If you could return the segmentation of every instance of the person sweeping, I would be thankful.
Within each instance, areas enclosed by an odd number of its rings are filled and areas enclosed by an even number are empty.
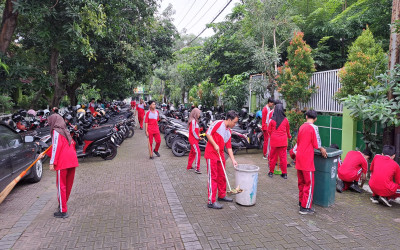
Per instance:
[[[137,105],[136,110],[139,123],[141,131],[142,129],[143,131],[143,124],[145,113],[145,108],[146,104],[142,98],[141,98],[139,103]]]
[[[285,114],[282,104],[276,104],[273,115],[268,127],[268,133],[270,137],[270,142],[271,150],[269,160],[269,171],[268,176],[272,178],[274,171],[278,158],[280,159],[280,168],[282,171],[281,177],[287,180],[287,154],[288,138],[291,139],[290,130],[290,126]]]
[[[193,168],[192,165],[195,160],[195,173],[200,174],[201,174],[200,169],[200,157],[201,157],[199,145],[200,138],[199,127],[198,122],[201,115],[201,111],[197,108],[194,108],[191,112],[189,116],[188,122],[189,136],[189,142],[191,147],[189,155],[187,168],[188,170]]]
[[[206,134],[208,141],[206,147],[204,156],[207,162],[208,184],[208,208],[219,209],[224,207],[216,201],[216,196],[218,191],[218,201],[232,202],[233,200],[226,196],[226,178],[224,169],[226,165],[224,150],[225,146],[234,166],[238,165],[234,157],[231,144],[231,129],[235,126],[238,121],[238,114],[232,110],[226,114],[226,120],[220,120],[214,121],[208,129]]]
[[[158,151],[161,143],[160,131],[159,130],[158,121],[160,120],[158,111],[156,109],[156,105],[155,101],[150,100],[148,103],[149,103],[149,111],[146,113],[145,118],[145,127],[146,135],[148,138],[148,145],[149,149],[150,159],[153,159],[153,152],[157,157],[161,157]],[[154,138],[156,145],[153,151],[153,148],[152,150],[153,139]]]
[[[59,205],[59,211],[54,213],[54,217],[59,218],[68,218],[68,210],[67,203],[69,199],[74,181],[75,169],[79,166],[77,156],[75,149],[75,144],[67,128],[63,118],[58,114],[53,114],[48,119],[48,124],[49,124],[52,137],[52,144],[51,149],[46,153],[50,158],[49,170],[56,171],[56,178],[57,194]]]

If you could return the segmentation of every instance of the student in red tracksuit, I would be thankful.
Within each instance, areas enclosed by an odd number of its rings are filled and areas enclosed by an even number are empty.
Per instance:
[[[137,105],[136,109],[137,111],[137,115],[141,131],[143,128],[143,124],[145,113],[145,108],[146,104],[143,99],[140,99],[140,103],[138,104]]]
[[[149,149],[150,159],[153,159],[153,152],[157,157],[161,157],[158,151],[161,143],[160,130],[159,132],[158,121],[160,120],[159,116],[159,112],[155,109],[156,105],[155,101],[150,100],[152,101],[147,102],[149,103],[149,111],[146,113],[145,118],[145,126],[146,136],[148,137],[149,141],[148,145]],[[152,147],[153,139],[154,138],[156,145],[153,151]]]
[[[132,97],[131,103],[131,107],[134,111],[136,107],[136,102]]]
[[[314,173],[315,169],[314,162],[314,149],[319,149],[324,157],[327,157],[325,149],[321,146],[321,142],[318,131],[318,127],[313,124],[317,119],[317,114],[315,110],[310,110],[306,112],[306,116],[307,122],[302,125],[299,129],[297,140],[296,166],[298,178],[299,198],[300,214],[313,214],[312,204],[314,185]]]
[[[199,146],[200,135],[198,122],[201,115],[201,111],[197,108],[194,108],[191,112],[189,116],[188,122],[189,136],[189,142],[191,146],[191,149],[189,155],[187,168],[188,170],[193,168],[192,166],[194,160],[196,165],[196,170],[194,171],[198,174],[201,174],[200,169],[200,160],[201,154]]]
[[[348,189],[352,190],[359,193],[362,191],[358,185],[359,180],[362,179],[363,183],[366,179],[366,176],[368,168],[368,161],[371,157],[372,153],[369,149],[365,149],[363,152],[357,151],[349,151],[346,156],[344,160],[342,165],[338,169],[338,178],[336,188],[336,190],[340,193]]]
[[[275,107],[273,115],[268,127],[268,133],[270,137],[270,142],[271,150],[269,160],[269,167],[270,169],[268,175],[272,179],[275,167],[279,156],[280,162],[280,167],[282,171],[281,177],[287,180],[287,152],[288,138],[291,139],[290,130],[290,126],[284,112],[283,105],[278,103]]]
[[[96,103],[95,105],[95,100],[96,99],[92,98],[90,103],[89,103],[88,107],[91,112],[91,114],[94,114],[95,113],[95,109]]]
[[[400,166],[394,161],[395,155],[395,146],[385,145],[383,148],[383,155],[376,155],[373,160],[370,167],[371,177],[369,181],[369,185],[373,193],[371,199],[372,203],[380,203],[387,206],[391,207],[390,201],[400,197]]]
[[[54,216],[58,218],[68,218],[67,209],[67,203],[72,189],[75,173],[75,168],[79,165],[75,149],[75,143],[66,127],[64,120],[59,114],[53,114],[48,119],[49,124],[52,137],[52,148],[46,153],[50,158],[50,164],[49,166],[50,170],[55,170],[57,174],[56,176],[57,194],[59,205],[59,211],[54,213]]]
[[[233,128],[238,121],[238,114],[232,110],[227,113],[226,120],[220,120],[214,121],[208,129],[206,134],[208,141],[205,151],[205,158],[207,163],[208,181],[208,208],[221,209],[224,207],[216,201],[217,190],[218,192],[218,201],[232,202],[233,200],[227,197],[226,196],[226,179],[223,168],[226,164],[224,152],[225,145],[234,166],[238,165],[234,157],[231,145],[231,128]]]
[[[268,159],[268,155],[270,150],[269,142],[268,125],[271,120],[273,113],[273,109],[274,101],[271,97],[270,99],[269,97],[267,105],[263,108],[262,113],[262,129],[264,138],[263,149],[263,157],[264,159]]]

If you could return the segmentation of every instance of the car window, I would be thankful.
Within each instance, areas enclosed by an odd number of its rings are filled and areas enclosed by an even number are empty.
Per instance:
[[[20,135],[3,126],[0,126],[0,144],[2,144],[2,147],[7,148],[13,148],[18,147],[21,143],[22,145],[22,139]]]

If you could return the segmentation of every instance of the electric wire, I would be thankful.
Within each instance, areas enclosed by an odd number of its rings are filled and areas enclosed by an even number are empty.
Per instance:
[[[209,0],[207,0],[199,10],[194,16],[184,27],[184,30],[193,20],[194,22],[194,20],[204,7],[207,3]]]
[[[200,19],[201,21],[202,19],[210,10],[217,2],[219,0],[216,0],[207,10],[197,21],[197,22],[192,25],[188,30],[190,30],[199,23]]]
[[[218,14],[210,23],[211,25],[218,17],[228,6],[233,0],[230,0]],[[189,46],[193,41],[194,41],[207,29],[208,29],[207,25],[195,38],[188,43]]]
[[[193,4],[192,4],[184,16],[178,24],[177,26],[179,26],[185,18],[192,8],[196,2],[198,0],[194,0]]]

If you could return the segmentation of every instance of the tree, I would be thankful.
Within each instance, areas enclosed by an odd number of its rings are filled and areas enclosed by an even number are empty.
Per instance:
[[[246,104],[248,97],[248,82],[249,76],[247,73],[243,73],[243,74],[231,76],[229,75],[225,75],[221,82],[221,88],[223,104],[225,110],[234,110],[238,111]]]
[[[335,96],[338,98],[344,98],[350,95],[365,94],[368,87],[378,84],[376,76],[384,73],[387,66],[386,57],[380,45],[376,43],[371,31],[367,27],[352,45],[349,50],[348,60],[343,68],[339,71],[338,75],[342,86]]]

